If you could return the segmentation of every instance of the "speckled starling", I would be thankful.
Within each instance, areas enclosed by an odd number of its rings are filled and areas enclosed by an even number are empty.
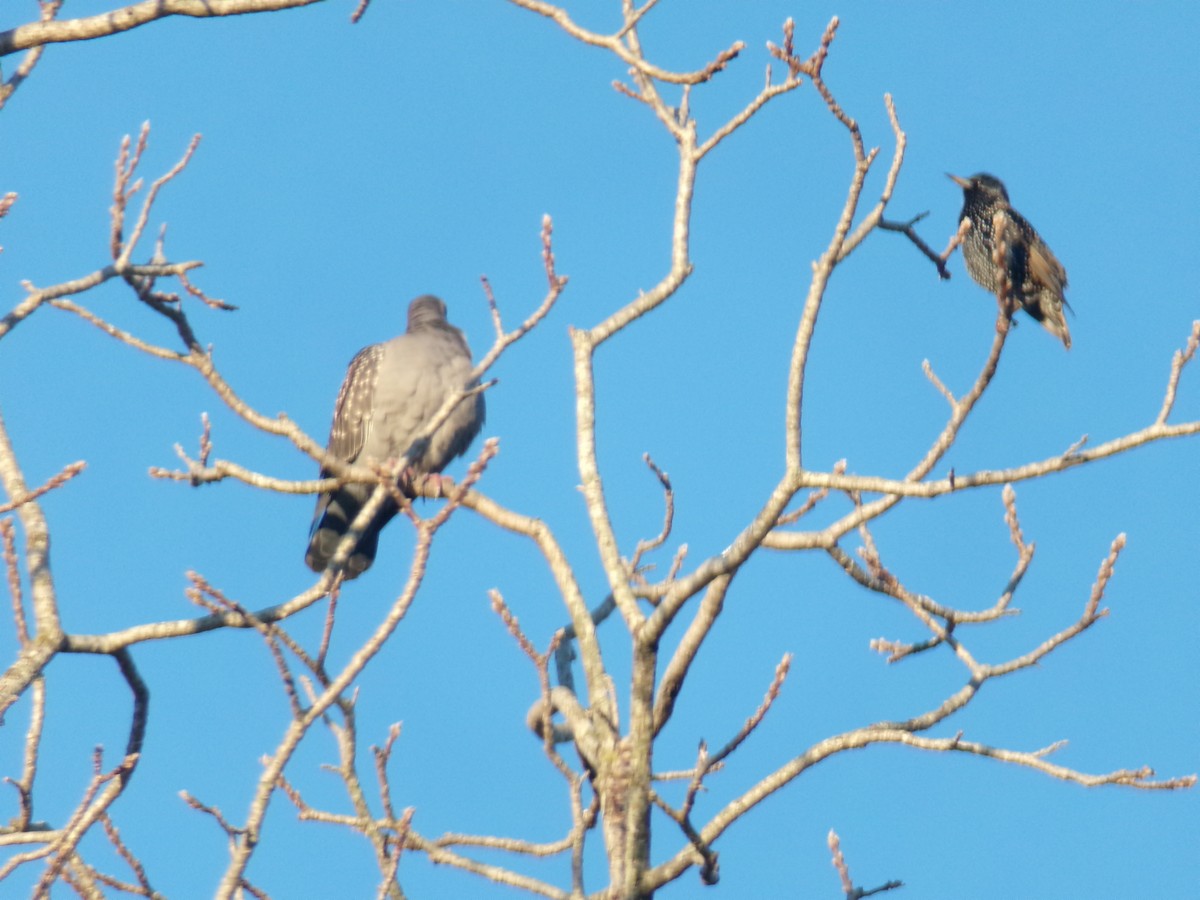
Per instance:
[[[993,224],[998,211],[1005,218],[1004,237],[1007,249],[1005,262],[1013,299],[1048,331],[1060,339],[1068,350],[1071,346],[1070,334],[1063,312],[1064,305],[1069,306],[1064,298],[1067,276],[1064,268],[1031,224],[1010,205],[1008,194],[1002,182],[990,174],[980,173],[967,178],[948,175],[964,191],[964,204],[959,219],[970,218],[971,225],[963,244],[963,255],[968,272],[975,281],[989,291],[997,291],[997,268],[993,260]]]

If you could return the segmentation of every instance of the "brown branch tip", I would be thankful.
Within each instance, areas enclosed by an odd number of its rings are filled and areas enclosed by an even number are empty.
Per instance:
[[[520,627],[518,619],[509,608],[498,590],[492,589],[488,591],[492,608],[501,618],[506,628],[527,656],[538,666],[544,665],[545,657],[538,653],[529,639]]]
[[[550,214],[543,214],[541,234],[543,260],[549,286],[553,290],[560,290],[566,284],[566,279],[557,275],[555,258],[552,245],[553,227],[553,222]]]

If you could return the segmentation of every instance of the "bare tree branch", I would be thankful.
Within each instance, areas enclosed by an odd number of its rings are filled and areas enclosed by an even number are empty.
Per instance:
[[[154,21],[172,16],[203,18],[275,11],[306,6],[322,0],[145,0],[103,14],[68,20],[44,19],[0,33],[0,57],[51,43],[87,40],[116,34]]]

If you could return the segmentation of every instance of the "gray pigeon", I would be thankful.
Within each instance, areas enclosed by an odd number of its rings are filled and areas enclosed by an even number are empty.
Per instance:
[[[401,457],[451,393],[465,386],[473,367],[470,352],[462,332],[447,322],[445,302],[433,295],[423,295],[409,305],[407,332],[386,342],[364,348],[352,360],[337,398],[326,452],[349,463],[372,460],[380,464]],[[324,572],[347,528],[375,488],[370,484],[349,484],[318,497],[305,561],[313,571]],[[412,476],[439,472],[454,458],[464,453],[482,428],[486,407],[482,393],[462,401],[431,437],[421,454],[409,462]],[[345,579],[356,578],[374,562],[380,531],[400,509],[390,497],[365,529],[345,568]],[[408,497],[414,495],[404,478],[400,485]],[[332,474],[322,469],[321,478]]]

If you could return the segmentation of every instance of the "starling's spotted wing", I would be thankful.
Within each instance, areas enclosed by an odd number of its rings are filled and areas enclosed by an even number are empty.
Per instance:
[[[1061,294],[1068,285],[1067,275],[1064,268],[1039,237],[1032,245],[1029,257],[1029,273],[1035,283],[1042,283]]]
[[[1006,212],[1010,220],[1009,233],[1016,232],[1016,239],[1010,238],[1010,269],[1014,291],[1026,312],[1052,334],[1059,338],[1068,350],[1071,346],[1071,339],[1063,308],[1070,308],[1063,294],[1068,283],[1065,269],[1030,223],[1014,210],[1010,209]],[[1013,259],[1014,252],[1020,259]]]
[[[382,463],[406,453],[448,396],[464,387],[472,370],[471,356],[462,333],[445,321],[445,305],[436,297],[424,296],[410,304],[408,330],[403,336],[361,350],[352,361],[337,398],[327,452],[347,462],[372,460]],[[315,571],[324,571],[355,516],[374,490],[374,485],[348,484],[318,498],[305,562]],[[413,474],[439,473],[451,459],[465,452],[482,427],[485,410],[482,394],[463,400],[409,463]],[[362,534],[345,567],[345,578],[357,577],[373,563],[380,531],[399,510],[390,497]]]

